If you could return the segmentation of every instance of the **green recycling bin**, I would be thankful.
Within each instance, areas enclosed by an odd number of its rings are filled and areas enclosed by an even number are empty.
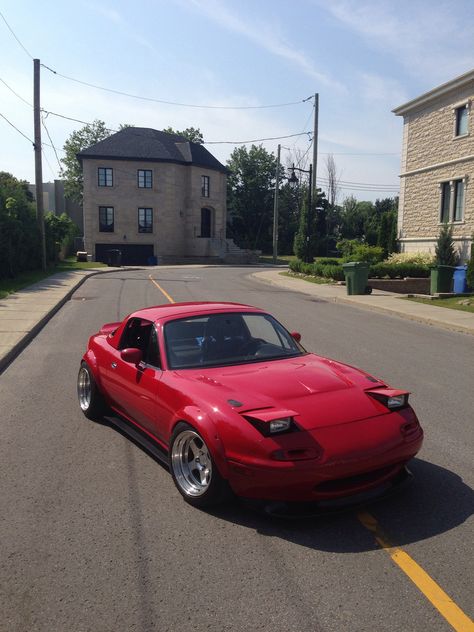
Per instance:
[[[453,290],[451,289],[454,267],[446,265],[437,265],[432,267],[431,266],[430,279],[430,294],[432,295],[438,293],[449,293]]]
[[[345,277],[347,294],[350,295],[360,295],[368,293],[367,291],[367,287],[369,268],[369,264],[365,262],[351,262],[343,264],[343,269]]]

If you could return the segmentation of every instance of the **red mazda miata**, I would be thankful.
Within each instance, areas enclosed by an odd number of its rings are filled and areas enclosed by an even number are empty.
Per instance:
[[[81,409],[88,418],[99,418],[110,408],[126,421],[127,431],[168,463],[174,482],[186,501],[201,508],[220,502],[232,492],[241,497],[281,503],[312,501],[323,510],[384,495],[409,477],[405,464],[419,452],[424,435],[415,413],[408,403],[408,392],[395,389],[357,368],[307,352],[301,345],[299,333],[289,333],[274,317],[259,308],[233,303],[194,302],[151,307],[135,311],[121,322],[107,324],[91,337],[79,371],[77,388]]]

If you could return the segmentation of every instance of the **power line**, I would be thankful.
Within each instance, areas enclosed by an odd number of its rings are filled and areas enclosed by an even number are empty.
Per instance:
[[[291,106],[301,104],[308,100],[308,98],[296,101],[283,103],[254,106],[223,106],[200,104],[194,104],[171,101],[134,94],[106,87],[80,80],[70,76],[65,75],[43,64],[40,65],[48,70],[53,74],[59,77],[96,89],[140,100],[182,107],[209,109],[234,110],[265,109]]]
[[[15,39],[21,47],[30,58],[31,59],[33,59],[33,57],[22,43],[8,23],[1,11],[0,10],[0,15],[5,23],[7,27]]]
[[[0,112],[0,116],[12,127],[20,134],[32,144],[34,148],[34,142],[20,130],[12,123],[7,119],[8,118],[1,113]]]
[[[0,82],[1,82],[16,96],[22,101],[28,105],[28,106],[32,107],[34,106],[20,95],[12,88],[1,78],[0,77]]]
[[[312,133],[308,131],[304,131],[299,133],[288,135],[276,137],[271,137],[254,139],[250,140],[240,141],[204,141],[203,144],[205,145],[224,144],[243,144],[275,140],[292,138]],[[86,125],[90,125],[92,123],[50,111],[42,108],[41,111],[54,116]],[[121,130],[117,130],[110,128],[105,128],[111,132],[116,133]],[[139,135],[139,132],[135,132],[135,133]]]
[[[50,134],[42,116],[41,118],[41,122],[44,128],[49,139],[59,166],[60,171],[60,173],[62,169],[60,161],[54,144],[51,138]]]

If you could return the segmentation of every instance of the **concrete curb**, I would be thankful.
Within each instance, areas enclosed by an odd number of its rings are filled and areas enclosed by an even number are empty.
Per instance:
[[[20,339],[5,355],[0,358],[0,375],[9,365],[28,345],[49,321],[61,308],[65,303],[69,301],[74,292],[88,279],[93,276],[121,271],[121,268],[112,268],[114,269],[96,270],[89,272],[86,271],[58,302]],[[141,270],[144,268],[125,268],[128,270]]]

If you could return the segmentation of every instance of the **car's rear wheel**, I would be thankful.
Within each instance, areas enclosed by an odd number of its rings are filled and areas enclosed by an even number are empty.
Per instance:
[[[226,499],[230,494],[227,482],[220,474],[216,466],[209,449],[201,435],[189,424],[181,422],[176,426],[171,438],[170,447],[170,467],[172,476],[177,489],[188,503],[197,507],[208,507],[218,504]]]
[[[91,370],[86,362],[82,360],[77,379],[77,389],[79,404],[84,415],[91,420],[96,420],[102,417],[106,409],[105,401],[102,395],[99,391]]]

